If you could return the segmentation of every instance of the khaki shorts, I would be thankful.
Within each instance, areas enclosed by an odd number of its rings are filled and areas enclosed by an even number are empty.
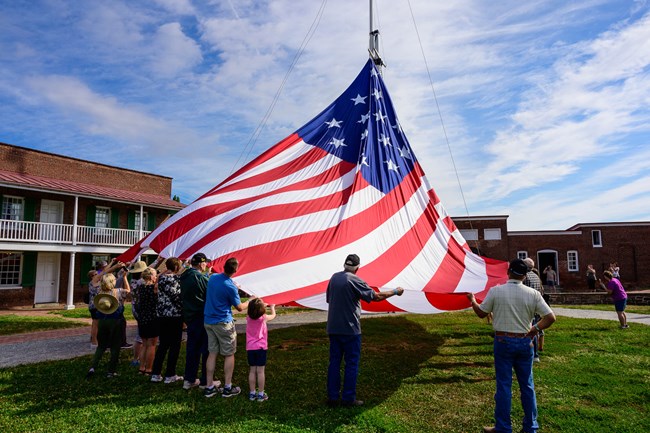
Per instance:
[[[208,349],[210,353],[217,353],[223,356],[233,355],[236,353],[237,337],[234,321],[230,322],[223,322],[215,324],[204,324],[205,329],[208,337]]]

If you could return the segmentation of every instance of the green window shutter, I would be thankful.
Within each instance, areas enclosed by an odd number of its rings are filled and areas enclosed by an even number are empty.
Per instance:
[[[115,208],[111,208],[111,228],[119,228],[119,209]]]
[[[22,287],[31,287],[35,286],[36,272],[37,256],[37,252],[24,252],[23,255],[22,281]]]
[[[24,200],[25,205],[24,212],[24,220],[27,221],[35,221],[36,209],[36,201],[34,198],[26,197]]]
[[[128,211],[127,222],[127,228],[131,230],[132,230],[136,229],[135,224],[135,211],[131,210]]]
[[[92,258],[92,254],[79,254],[80,260],[80,284],[89,284],[88,272],[93,268]]]
[[[156,227],[156,214],[153,212],[149,211],[148,214],[148,231],[153,231]]]
[[[86,215],[86,225],[91,227],[95,227],[96,217],[96,206],[92,205],[87,206]]]

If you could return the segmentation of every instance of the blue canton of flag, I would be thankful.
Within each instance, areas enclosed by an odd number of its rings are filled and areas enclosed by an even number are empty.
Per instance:
[[[318,147],[349,162],[357,164],[363,177],[368,183],[386,194],[397,186],[413,168],[415,160],[409,144],[401,128],[385,85],[373,62],[369,60],[358,76],[343,94],[311,121],[297,131],[305,142]]]

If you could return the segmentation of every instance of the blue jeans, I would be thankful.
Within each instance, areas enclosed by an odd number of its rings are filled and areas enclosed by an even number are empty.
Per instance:
[[[205,330],[203,315],[186,323],[187,327],[186,358],[186,362],[184,375],[184,379],[192,383],[196,380],[199,366],[200,361],[202,368],[201,367],[200,385],[206,385],[206,363],[208,352],[207,334]]]
[[[523,431],[529,433],[535,433],[539,428],[537,417],[536,397],[534,388],[532,367],[533,351],[533,345],[531,339],[499,336],[494,337],[494,357],[496,378],[495,409],[495,426],[497,431],[501,433],[511,433],[512,371],[514,367],[521,394],[521,399],[524,416],[522,424]]]
[[[330,357],[328,371],[327,386],[328,400],[339,400],[339,396],[341,388],[341,377],[340,370],[342,359],[345,359],[345,366],[343,388],[341,399],[346,402],[351,402],[356,400],[356,386],[361,350],[361,335],[350,335],[330,334]]]

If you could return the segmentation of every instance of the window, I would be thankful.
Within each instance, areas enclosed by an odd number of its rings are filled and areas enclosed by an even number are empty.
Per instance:
[[[501,229],[497,228],[490,228],[488,229],[484,229],[484,239],[487,240],[501,240]]]
[[[97,207],[96,209],[95,222],[95,226],[101,228],[106,228],[110,227],[110,208],[104,207]]]
[[[595,247],[602,247],[602,243],[601,232],[600,230],[592,230],[591,235],[592,233],[592,246]]]
[[[19,286],[21,282],[21,276],[22,254],[9,252],[2,252],[0,255],[0,288],[13,287]]]
[[[476,229],[461,229],[459,230],[461,234],[466,241],[474,241],[478,240],[478,230]]]
[[[140,229],[140,212],[135,212],[134,227],[135,231]],[[142,229],[146,231],[148,226],[147,224],[148,222],[148,216],[147,212],[143,212],[143,214]]]
[[[109,263],[110,263],[110,256],[106,255],[93,255],[92,258],[92,264],[94,270],[100,262],[106,261],[104,262]]]
[[[574,250],[572,250],[567,252],[567,265],[568,271],[572,272],[576,272],[579,271],[578,256],[578,252]]]
[[[0,219],[9,220],[16,220],[20,221],[24,220],[24,198],[11,196],[4,196],[2,202],[2,211]]]
[[[523,260],[527,258],[528,258],[528,256],[527,251],[518,251],[517,254],[517,258]]]

